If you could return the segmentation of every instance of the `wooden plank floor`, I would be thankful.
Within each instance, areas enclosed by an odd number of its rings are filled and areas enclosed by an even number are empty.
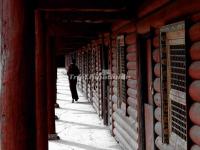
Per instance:
[[[121,150],[119,145],[111,135],[108,127],[104,126],[102,122],[98,117],[98,116],[91,105],[79,91],[79,101],[74,103],[71,102],[71,97],[68,80],[67,78],[65,69],[58,69],[57,90],[57,101],[62,108],[56,109],[56,115],[60,118],[56,123],[56,131],[62,140],[55,141],[49,141],[49,150]]]

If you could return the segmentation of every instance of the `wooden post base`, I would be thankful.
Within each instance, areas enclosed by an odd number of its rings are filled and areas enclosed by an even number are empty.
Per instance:
[[[55,120],[59,120],[58,116],[56,114],[55,116]]]
[[[60,138],[57,134],[57,133],[53,134],[48,134],[48,140],[60,140]]]
[[[56,108],[60,108],[60,107],[58,103],[57,103],[53,106]]]

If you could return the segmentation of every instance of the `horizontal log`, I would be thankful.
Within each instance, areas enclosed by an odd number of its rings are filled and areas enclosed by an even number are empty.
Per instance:
[[[191,46],[190,52],[191,58],[193,60],[200,60],[200,41],[196,42]]]
[[[200,146],[198,145],[193,145],[190,150],[200,150]]]
[[[96,92],[97,91],[93,92],[94,99],[95,97],[98,101],[98,93]]]
[[[191,78],[196,79],[200,79],[200,61],[196,61],[192,63],[189,68],[189,74]]]
[[[135,70],[136,68],[136,62],[128,62],[127,65],[127,69],[131,70]]]
[[[163,143],[162,142],[162,138],[159,136],[158,136],[155,141],[155,143],[158,149],[163,150],[175,150],[173,149],[175,148],[170,145]]]
[[[99,103],[99,99],[95,97],[93,97],[93,103],[95,103],[98,107]]]
[[[138,125],[139,127],[137,120],[136,120],[130,116],[128,118],[128,123],[132,128],[133,126],[134,131],[138,131]],[[127,118],[127,117],[126,116],[126,118]]]
[[[133,127],[134,131],[138,132],[137,131],[138,129],[138,124],[137,120],[136,120],[130,116],[128,116],[124,115],[124,113],[121,109],[117,109],[116,112],[130,127]]]
[[[83,92],[86,96],[86,91],[87,90],[83,89]]]
[[[200,22],[195,24],[190,28],[189,33],[191,41],[194,41],[192,42],[196,41],[200,41],[200,33],[199,35],[200,31]]]
[[[95,106],[97,105],[93,105],[94,108],[97,114],[99,114],[99,111],[97,107]]]
[[[127,142],[130,146],[132,149],[137,149],[138,147],[138,143],[133,139],[132,138],[127,132],[127,131],[120,126],[117,122],[114,122],[115,127]]]
[[[116,97],[118,96],[114,95],[112,97],[112,101],[115,103],[117,103],[118,98]]]
[[[112,119],[111,115],[109,115],[109,119],[108,117],[109,121],[109,123],[112,124]],[[110,114],[112,114],[112,110],[110,110],[109,113]]]
[[[117,111],[117,103],[114,103],[113,106],[113,110],[114,112]]]
[[[130,106],[129,106],[127,110],[127,111],[129,115],[130,116],[134,119],[137,120],[138,113],[137,110]]]
[[[159,107],[158,106],[155,110],[154,115],[156,119],[160,122],[161,122],[161,108]]]
[[[132,140],[133,138],[136,142],[138,138],[137,126],[138,127],[136,122],[135,120],[131,120],[128,118],[122,115],[123,111],[122,113],[121,109],[119,113],[119,108],[117,111],[113,113],[113,118],[125,131],[126,129],[126,131],[132,138]],[[135,122],[130,122],[133,121]]]
[[[136,81],[137,77],[137,71],[135,70],[128,70],[127,74],[128,78],[135,79]]]
[[[112,61],[112,65],[115,66],[117,66],[117,62],[116,59],[113,59]]]
[[[113,87],[113,92],[116,96],[118,94],[118,90],[117,87]]]
[[[117,86],[117,80],[113,80],[112,82],[112,86],[118,87]]]
[[[200,145],[200,126],[194,125],[190,130],[189,134],[191,139],[195,144]]]
[[[155,133],[161,137],[162,137],[162,129],[161,122],[156,122],[155,125]]]
[[[132,44],[134,45],[129,45],[127,48],[127,53],[129,53],[136,52],[137,46],[136,48],[136,44]]]
[[[92,97],[93,103],[97,104],[95,105],[98,106],[99,104],[98,98],[97,100],[94,96],[93,99]]]
[[[116,67],[112,67],[112,72],[117,73],[117,68]]]
[[[121,28],[120,29],[118,32],[120,33],[118,34],[130,33],[134,33],[136,30],[135,23],[133,22],[129,22],[131,23],[127,24]]]
[[[160,93],[156,93],[154,96],[154,103],[155,103],[157,107],[161,107],[161,97]]]
[[[197,103],[192,104],[191,108],[190,106],[189,114],[191,121],[195,124],[200,126],[200,103],[196,102]]]
[[[134,52],[132,53],[128,53],[126,58],[129,62],[133,62],[136,61],[136,53]]]
[[[147,4],[142,7],[140,7],[138,13],[138,17],[140,18],[152,13],[152,12],[156,10],[164,5],[170,1],[168,0],[164,0],[160,1],[153,1],[149,3],[148,2],[147,0]]]
[[[113,131],[117,141],[120,142],[120,143],[122,146],[123,147],[127,150],[132,150],[131,146],[129,145],[123,137],[118,131],[115,127]]]
[[[154,84],[154,88],[156,92],[160,92],[160,78],[156,78],[154,81],[153,86]]]
[[[93,103],[93,106],[98,114],[99,114],[99,112],[98,105],[95,103]],[[94,102],[94,101],[93,100],[93,102]]]
[[[127,101],[128,105],[134,108],[135,110],[137,107],[137,99],[130,97],[128,97]]]
[[[121,109],[124,113],[125,116],[126,114],[126,103],[122,102],[121,105]]]
[[[133,98],[137,98],[137,90],[136,90],[129,88],[128,89],[127,94],[131,97]]]
[[[125,37],[125,41],[126,45],[132,45],[136,43],[136,34],[129,34]]]
[[[157,63],[154,67],[154,74],[157,76],[155,77],[160,77],[160,63]]]
[[[159,48],[159,42],[160,44],[159,40],[159,36],[157,36],[153,38],[153,45],[155,48]]]
[[[112,65],[115,66],[116,66],[117,60],[118,59],[113,58],[112,61]]]
[[[136,89],[137,87],[137,80],[129,79],[127,81],[127,86],[133,89]]]
[[[117,21],[112,24],[112,31],[116,31],[121,29],[119,28],[125,27],[123,26],[127,25],[132,21],[128,20],[119,20],[121,21]]]
[[[195,101],[196,101],[200,102],[200,80],[196,80],[194,81],[193,81],[189,88],[189,93],[191,98]]]
[[[155,49],[153,52],[153,60],[157,63],[161,62],[160,61],[160,54],[159,49]]]

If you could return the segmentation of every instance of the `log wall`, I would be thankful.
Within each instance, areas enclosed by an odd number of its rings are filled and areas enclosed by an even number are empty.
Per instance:
[[[106,99],[107,103],[108,107],[107,105],[108,115],[108,125],[112,135],[113,132],[112,127],[113,123],[112,118],[113,109],[111,108],[113,108],[112,105],[113,105],[112,98],[112,80],[110,78],[112,67],[112,50],[111,37],[111,33],[105,33],[103,36],[103,41],[104,45],[108,48],[108,78],[109,76],[108,81],[108,86],[109,88],[107,89],[108,93],[108,98]]]
[[[191,63],[189,67],[189,75],[192,81],[189,88],[189,94],[191,98],[191,106],[189,110],[189,116],[191,120],[192,124],[192,125],[189,131],[189,135],[193,143],[191,149],[192,150],[196,150],[200,149],[200,19],[199,14],[195,14],[191,16],[192,20],[192,24],[189,30],[189,34],[191,43],[191,46],[189,51],[191,59]]]
[[[190,77],[192,82],[188,88],[189,88],[189,92],[188,94],[190,95],[191,99],[188,100],[191,105],[189,109],[189,119],[191,120],[192,124],[189,131],[189,137],[188,142],[193,144],[189,146],[191,150],[196,150],[200,148],[200,140],[199,142],[200,136],[200,110],[200,94],[199,96],[200,90],[200,67],[199,69],[200,63],[200,33],[200,20],[199,13],[197,13],[190,16],[190,17],[192,24],[189,30],[189,36],[191,44],[191,47],[188,49],[190,56],[189,56],[191,60],[188,60],[190,64],[188,70],[189,77]],[[154,103],[156,107],[154,112],[154,116],[156,120],[154,130],[156,134],[155,143],[158,149],[162,149],[163,150],[168,149],[172,149],[174,148],[170,145],[169,145],[162,143],[162,139],[161,118],[161,111],[160,107],[161,107],[160,86],[160,66],[159,47],[158,37],[159,36],[155,37],[154,36],[153,45],[155,49],[153,52],[153,59],[155,63],[154,68],[154,77],[155,75],[154,84],[154,89],[156,93],[154,95]]]
[[[170,147],[167,145],[162,143],[162,131],[161,114],[161,102],[160,85],[160,60],[159,43],[159,37],[158,33],[155,33],[153,40],[153,48],[154,48],[152,56],[153,58],[154,63],[153,69],[154,77],[153,82],[154,94],[153,99],[155,108],[154,111],[154,115],[155,121],[154,126],[155,138],[155,144],[158,149],[164,149]],[[159,31],[159,29],[156,29],[156,31]]]
[[[113,126],[114,135],[116,139],[124,149],[130,150],[134,150],[138,149],[138,126],[137,99],[137,95],[138,91],[137,86],[137,66],[136,57],[137,53],[136,48],[137,47],[136,40],[137,38],[135,25],[133,23],[129,23],[125,24],[122,22],[117,24],[119,25],[117,26],[113,26],[112,43],[112,73],[115,74],[117,73],[117,60],[116,56],[117,54],[116,43],[117,35],[121,34],[125,34],[125,41],[127,56],[126,54],[127,64],[127,76],[128,74],[129,78],[127,81],[127,100],[126,104],[122,101],[121,107],[117,108],[117,103],[118,99],[117,94],[117,80],[113,79],[112,82],[113,94],[112,92],[113,110]],[[126,116],[126,112],[127,110],[127,114]]]
[[[126,51],[127,53],[126,58],[127,62],[126,66],[127,70],[127,75],[129,78],[127,81],[127,99],[122,103],[120,107],[117,104],[118,100],[117,93],[118,88],[116,79],[109,80],[109,94],[108,103],[109,101],[108,109],[109,115],[108,120],[111,132],[124,150],[130,150],[141,149],[139,141],[139,125],[140,125],[138,117],[141,112],[138,108],[140,101],[139,95],[140,91],[138,84],[138,62],[137,55],[139,50],[137,34],[150,32],[150,27],[155,27],[155,32],[154,37],[151,37],[153,50],[152,55],[152,64],[154,64],[152,69],[153,75],[153,86],[154,92],[153,96],[154,114],[154,131],[155,135],[154,139],[156,148],[162,150],[173,150],[174,148],[169,144],[162,143],[162,127],[161,118],[160,73],[160,64],[159,41],[159,29],[164,25],[168,24],[168,22],[178,22],[173,20],[178,17],[183,18],[190,16],[192,23],[189,33],[191,44],[189,52],[190,53],[191,63],[188,69],[188,73],[192,81],[189,87],[189,91],[191,107],[189,109],[189,119],[191,120],[192,124],[190,128],[188,141],[192,143],[190,150],[196,150],[200,148],[200,96],[200,28],[200,13],[195,13],[190,9],[194,6],[197,11],[197,6],[200,5],[197,1],[189,6],[189,2],[184,1],[184,6],[180,9],[185,11],[181,12],[175,10],[175,6],[180,5],[183,0],[174,2],[173,4],[168,4],[173,10],[169,16],[163,12],[165,12],[166,8],[157,11],[149,16],[138,18],[138,22],[124,21],[118,21],[113,23],[111,33],[109,34],[104,34],[96,40],[91,41],[87,46],[77,51],[78,65],[81,71],[81,77],[78,82],[79,87],[92,103],[99,116],[102,117],[102,104],[103,100],[102,93],[102,81],[99,77],[102,71],[101,60],[101,49],[100,45],[103,44],[109,47],[109,68],[112,76],[117,75],[117,35],[125,34]],[[94,78],[86,79],[86,75],[93,75]]]

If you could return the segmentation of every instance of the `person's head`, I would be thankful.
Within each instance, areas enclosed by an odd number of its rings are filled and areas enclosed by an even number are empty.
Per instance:
[[[72,63],[75,64],[76,64],[76,59],[72,59]]]

